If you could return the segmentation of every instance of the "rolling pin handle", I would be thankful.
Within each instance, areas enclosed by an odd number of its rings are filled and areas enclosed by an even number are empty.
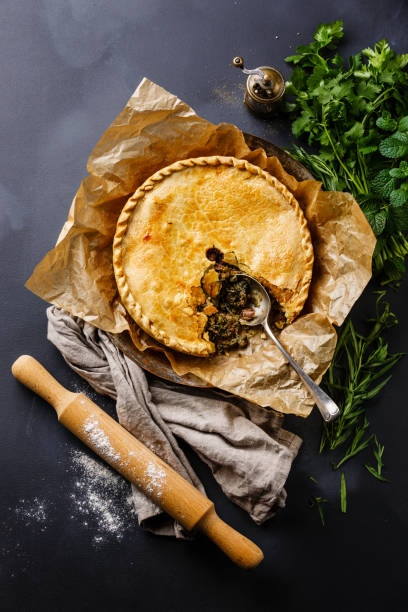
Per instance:
[[[14,377],[53,406],[59,416],[62,411],[68,402],[76,398],[77,394],[71,392],[64,388],[37,360],[28,355],[21,355],[12,365],[12,373]]]
[[[254,568],[263,560],[264,556],[260,548],[251,541],[231,527],[217,516],[213,505],[204,515],[197,524],[196,528],[207,535],[231,560],[239,566],[245,569]]]

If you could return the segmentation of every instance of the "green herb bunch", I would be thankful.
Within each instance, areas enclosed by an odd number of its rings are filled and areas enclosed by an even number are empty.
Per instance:
[[[352,193],[360,205],[377,237],[377,244],[373,259],[375,275],[381,284],[398,283],[405,271],[405,258],[408,253],[406,234],[408,227],[408,74],[405,69],[408,63],[408,54],[396,55],[384,39],[350,58],[347,66],[335,50],[344,33],[342,21],[317,27],[312,44],[298,46],[295,54],[285,59],[295,65],[287,90],[294,100],[287,104],[293,134],[304,139],[314,152],[306,151],[304,147],[296,146],[291,153],[308,168],[327,190],[346,190]],[[362,451],[371,448],[377,465],[363,464],[369,473],[379,480],[385,481],[383,457],[384,449],[371,429],[368,417],[370,402],[391,379],[390,372],[401,357],[402,353],[391,353],[385,338],[388,329],[398,324],[397,318],[391,311],[383,290],[377,297],[376,312],[364,333],[358,331],[350,318],[342,327],[333,360],[322,384],[339,405],[341,414],[337,421],[323,424],[320,446],[320,452],[328,451],[336,453],[332,466],[335,471]],[[340,478],[340,508],[343,513],[347,511],[346,479],[343,471]],[[324,526],[323,508],[326,498],[313,496],[309,505],[317,507]]]
[[[350,191],[360,204],[378,240],[374,258],[374,270],[384,283],[399,281],[405,272],[404,260],[408,252],[408,242],[405,235],[408,227],[408,74],[405,68],[408,63],[408,54],[396,55],[385,39],[350,57],[347,67],[336,49],[343,35],[343,21],[336,21],[331,24],[322,24],[317,28],[312,44],[298,46],[295,54],[285,59],[295,66],[286,91],[295,97],[286,105],[292,122],[293,135],[307,139],[308,145],[318,150],[318,155],[307,153],[303,148],[295,147],[295,155],[323,184],[326,189]]]

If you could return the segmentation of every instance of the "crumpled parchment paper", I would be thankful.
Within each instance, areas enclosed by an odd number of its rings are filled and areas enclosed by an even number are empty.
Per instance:
[[[102,136],[92,152],[87,165],[89,175],[82,181],[56,245],[36,267],[26,286],[46,301],[52,303],[108,332],[119,333],[128,330],[136,346],[141,350],[163,350],[177,374],[192,373],[210,384],[264,406],[284,412],[307,416],[313,407],[313,400],[295,373],[272,342],[258,334],[244,351],[232,351],[229,356],[217,356],[204,359],[181,354],[161,346],[135,325],[129,318],[119,299],[112,266],[112,243],[119,214],[130,195],[154,172],[180,159],[218,154],[245,158],[267,170],[288,187],[302,206],[312,234],[315,256],[315,264],[309,297],[302,315],[280,333],[280,340],[298,362],[313,379],[319,382],[330,363],[336,343],[336,333],[332,324],[340,325],[371,277],[371,259],[375,244],[375,238],[361,210],[350,194],[320,191],[320,183],[311,180],[299,182],[285,171],[276,157],[268,158],[262,149],[250,151],[239,128],[228,124],[215,125],[197,116],[191,107],[156,84],[144,78],[122,111]]]

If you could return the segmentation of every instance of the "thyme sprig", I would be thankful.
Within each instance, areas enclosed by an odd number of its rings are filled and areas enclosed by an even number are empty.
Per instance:
[[[333,467],[337,469],[352,457],[366,449],[373,437],[369,430],[370,426],[367,416],[367,401],[377,396],[390,379],[391,375],[385,376],[400,359],[404,353],[390,353],[388,345],[384,339],[385,332],[398,323],[396,316],[391,312],[389,304],[383,300],[385,291],[377,292],[376,316],[368,321],[369,327],[368,334],[358,333],[350,318],[342,329],[331,365],[324,379],[324,386],[339,406],[341,413],[338,419],[331,423],[324,423],[320,443],[320,452],[326,449],[334,450],[350,441],[349,445],[343,456]]]
[[[384,482],[388,482],[388,479],[382,476],[382,470],[384,466],[382,459],[383,454],[384,450],[384,446],[379,443],[377,438],[378,437],[374,436],[374,441],[375,445],[373,451],[374,456],[377,461],[377,468],[375,468],[369,464],[365,464],[366,469],[376,478]]]
[[[310,508],[315,507],[317,507],[319,514],[322,526],[324,527],[325,525],[325,520],[323,511],[323,507],[322,507],[325,502],[326,504],[328,500],[321,497],[315,496],[313,496],[309,498],[309,506]]]

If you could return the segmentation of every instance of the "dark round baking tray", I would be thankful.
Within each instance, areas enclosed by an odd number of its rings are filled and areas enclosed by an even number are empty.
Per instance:
[[[127,331],[120,334],[110,334],[110,336],[117,347],[136,363],[145,370],[159,377],[171,382],[184,385],[204,388],[211,386],[192,374],[188,374],[181,376],[175,373],[166,357],[162,351],[151,349],[141,351],[135,347]],[[303,165],[292,157],[285,151],[276,145],[264,139],[244,132],[244,136],[247,144],[252,150],[262,147],[268,156],[276,156],[279,160],[285,170],[299,181],[308,180],[313,178]]]

